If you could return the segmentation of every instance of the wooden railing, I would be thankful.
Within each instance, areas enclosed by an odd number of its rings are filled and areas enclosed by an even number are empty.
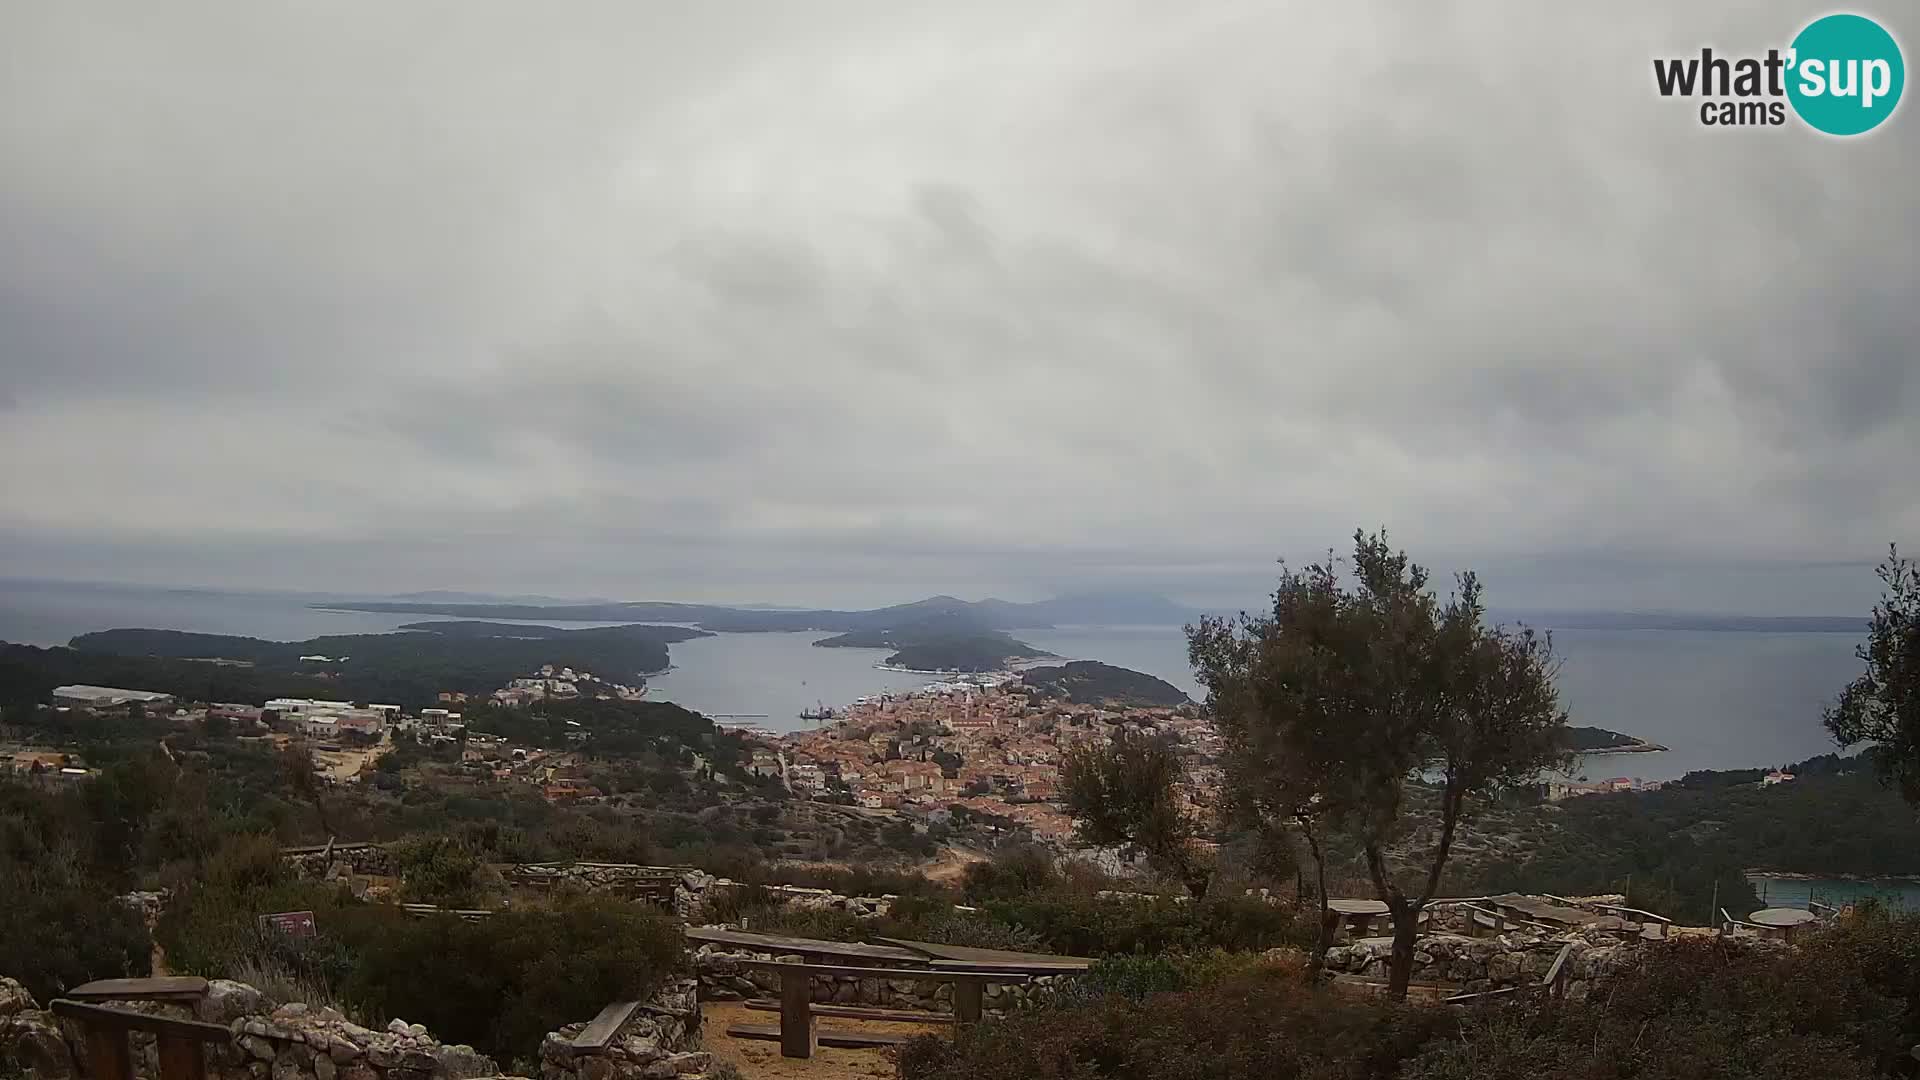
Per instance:
[[[128,1036],[131,1031],[151,1032],[157,1039],[160,1080],[206,1080],[205,1043],[226,1043],[232,1035],[227,1028],[219,1025],[152,1015],[119,1008],[83,1003],[62,998],[51,1002],[51,1010],[58,1016],[78,1023],[84,1031],[91,1080],[133,1080],[134,1074]]]
[[[1672,923],[1671,919],[1648,911],[1616,905],[1597,903],[1593,905],[1596,910],[1616,914],[1625,920],[1632,921],[1628,916],[1638,916],[1643,925],[1648,922],[1657,923],[1660,927],[1659,937],[1664,940],[1669,934]]]

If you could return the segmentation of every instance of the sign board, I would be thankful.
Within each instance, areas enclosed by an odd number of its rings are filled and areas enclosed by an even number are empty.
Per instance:
[[[276,930],[290,937],[301,938],[310,938],[316,936],[315,916],[311,910],[292,912],[267,914],[259,917],[263,930]]]

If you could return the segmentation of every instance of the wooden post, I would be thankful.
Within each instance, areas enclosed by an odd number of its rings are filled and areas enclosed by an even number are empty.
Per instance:
[[[203,1044],[198,1039],[173,1033],[161,1033],[158,1037],[158,1049],[160,1080],[202,1080],[206,1076]]]
[[[971,978],[954,979],[954,1003],[956,1020],[960,1023],[976,1023],[983,1018],[983,1000],[984,980]]]
[[[783,1057],[807,1059],[813,1057],[817,1036],[817,1023],[811,1012],[811,977],[803,972],[781,972],[781,1052]]]
[[[88,1025],[85,1029],[89,1071],[93,1080],[132,1080],[133,1076],[129,1052],[127,1032],[123,1029]]]

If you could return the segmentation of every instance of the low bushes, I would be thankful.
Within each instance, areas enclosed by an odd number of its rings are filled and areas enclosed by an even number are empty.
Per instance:
[[[1248,897],[1211,897],[1191,902],[1173,898],[1095,897],[1057,889],[1013,898],[990,900],[981,909],[993,921],[1023,928],[1052,952],[1091,956],[1145,953],[1189,953],[1215,949],[1258,951],[1287,945],[1308,946],[1313,940],[1312,912],[1302,915],[1292,907]]]
[[[1059,997],[1053,1006],[961,1031],[955,1040],[918,1039],[901,1053],[902,1080],[1196,1080],[1228,1077],[1331,1080],[1658,1080],[1825,1078],[1839,1080],[1915,1075],[1909,1047],[1920,1041],[1920,918],[1867,913],[1794,949],[1695,939],[1644,949],[1639,962],[1582,1003],[1541,999],[1469,1013],[1350,997],[1306,982],[1296,964],[1249,963],[1245,957],[1138,957],[1103,961],[1083,978],[1081,992]]]
[[[1228,1077],[1311,1077],[1322,1080],[1381,1076],[1431,1039],[1447,1037],[1459,1027],[1456,1017],[1437,1009],[1393,1008],[1341,998],[1306,984],[1295,972],[1277,969],[1235,973],[1200,989],[1176,993],[1149,993],[1143,1001],[1116,992],[1083,1004],[1044,1009],[961,1030],[953,1041],[933,1036],[918,1039],[901,1051],[900,1074],[906,1080],[1088,1080],[1102,1076],[1138,1080],[1217,1080]]]
[[[415,919],[392,905],[359,903],[338,886],[293,880],[269,844],[240,841],[209,859],[199,879],[182,885],[156,929],[175,972],[262,981],[267,989],[315,1004],[330,1004],[375,1027],[397,1016],[426,1026],[443,1041],[468,1043],[504,1061],[535,1056],[541,1035],[565,1023],[589,1018],[611,1001],[647,995],[683,964],[678,923],[612,897],[569,897],[549,908],[505,911],[472,923],[449,916]],[[259,926],[262,913],[311,909],[319,933],[297,940]]]

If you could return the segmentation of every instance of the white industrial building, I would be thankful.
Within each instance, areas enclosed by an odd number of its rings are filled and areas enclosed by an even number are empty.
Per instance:
[[[51,693],[56,704],[94,708],[111,708],[136,703],[146,706],[160,706],[173,704],[173,695],[140,690],[80,684],[58,686]]]

